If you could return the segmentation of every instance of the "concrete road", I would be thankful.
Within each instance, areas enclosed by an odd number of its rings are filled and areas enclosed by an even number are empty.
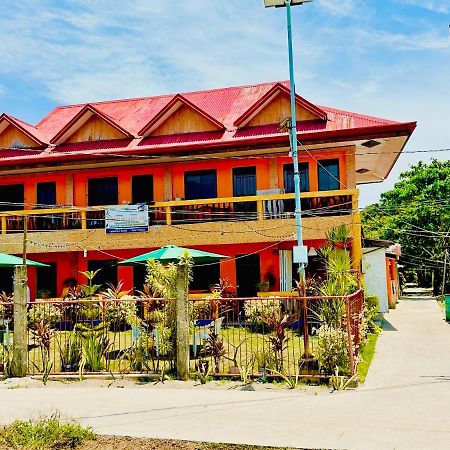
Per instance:
[[[75,388],[0,389],[0,422],[8,422],[15,418],[36,417],[58,411],[65,417],[75,418],[93,427],[99,433],[131,436],[301,447],[306,448],[394,449],[450,449],[450,326],[443,319],[442,312],[434,300],[429,298],[408,298],[400,302],[398,308],[387,315],[388,328],[379,338],[376,355],[365,385],[354,391],[339,392],[331,394],[325,391],[317,393],[300,391],[252,392],[217,390],[139,388],[135,389]]]

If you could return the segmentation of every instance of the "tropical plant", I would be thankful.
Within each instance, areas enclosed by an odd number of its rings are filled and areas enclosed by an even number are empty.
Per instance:
[[[61,363],[61,368],[63,372],[76,372],[79,368],[81,362],[83,349],[80,335],[76,332],[67,332],[69,333],[62,334],[56,338],[57,345],[58,345]]]
[[[94,280],[95,276],[99,273],[101,269],[97,269],[96,271],[81,271],[80,273],[86,277],[87,281],[87,285],[80,285],[79,287],[83,293],[87,298],[91,298],[100,290],[101,286],[101,285],[94,284],[93,280]]]
[[[337,367],[336,366],[334,374],[330,377],[330,383],[333,390],[346,390],[350,386],[357,380],[358,376],[359,375],[355,374],[352,376],[348,378],[347,376],[341,375],[339,373],[339,368]]]
[[[49,374],[53,366],[53,364],[50,359],[51,340],[55,333],[52,329],[49,322],[41,321],[34,323],[31,329],[31,333],[33,337],[37,342],[41,353],[42,367],[44,385],[46,382]],[[35,363],[34,363],[37,368],[38,368]]]
[[[126,361],[128,364],[127,370],[135,372],[151,371],[148,362],[149,357],[147,349],[143,344],[143,340],[139,339],[132,343],[131,347],[127,349],[121,354],[120,359],[122,361]]]
[[[338,249],[334,249],[328,254],[327,261],[327,280],[322,285],[320,289],[322,295],[327,296],[346,296],[356,291],[358,285],[357,282],[356,275],[351,272],[351,259],[349,254],[346,250]]]
[[[319,366],[322,372],[330,375],[334,373],[337,367],[341,373],[345,374],[349,373],[350,368],[348,348],[348,340],[347,333],[340,329],[324,324],[319,329],[317,335],[316,347],[315,355],[318,361]]]
[[[223,338],[218,334],[214,332],[210,332],[208,336],[204,341],[204,346],[201,352],[201,356],[212,356],[214,363],[214,369],[215,373],[220,373],[220,363],[222,359],[226,354],[226,349],[224,345]]]
[[[368,334],[373,333],[377,333],[381,331],[380,325],[377,325],[376,320],[379,315],[379,305],[378,296],[374,294],[370,295],[365,294],[364,297],[364,304],[361,322],[360,325],[360,338],[363,343],[367,338]]]
[[[276,368],[282,372],[283,367],[283,357],[284,351],[287,347],[287,343],[289,340],[286,333],[286,327],[292,320],[289,315],[282,312],[281,308],[271,313],[264,312],[261,317],[262,321],[266,324],[273,334],[273,335],[268,338],[273,352],[275,356]]]
[[[12,369],[13,354],[12,350],[5,346],[1,345],[0,348],[0,361],[3,365],[3,373],[7,378],[11,378],[13,376]]]
[[[105,324],[102,323],[97,326],[92,328],[83,327],[82,325],[78,325],[76,331],[80,332],[82,351],[82,356],[79,369],[80,375],[85,371],[97,372],[108,368],[108,363],[107,354],[111,346],[108,335],[108,330]]]
[[[61,310],[57,307],[49,303],[37,303],[31,307],[28,313],[28,317],[29,323],[32,326],[38,323],[42,322],[50,326],[54,326],[57,322],[61,321]]]
[[[244,310],[247,321],[255,328],[259,327],[265,323],[264,317],[269,317],[281,313],[281,303],[279,300],[267,299],[260,299],[256,300],[248,300],[244,302]]]
[[[337,245],[344,245],[348,242],[349,232],[347,226],[348,225],[342,224],[341,225],[334,227],[327,231],[326,236],[326,238],[330,245],[333,247]]]
[[[13,300],[11,295],[7,294],[3,291],[0,294],[0,320],[2,320],[13,317],[12,316],[13,306]]]

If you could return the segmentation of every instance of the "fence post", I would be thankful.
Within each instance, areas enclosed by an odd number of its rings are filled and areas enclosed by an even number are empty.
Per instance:
[[[354,375],[355,371],[354,357],[353,344],[351,328],[351,314],[350,309],[349,296],[345,297],[346,319],[346,324],[348,340],[349,359],[350,363],[351,370],[351,374]]]
[[[26,265],[17,265],[14,270],[14,329],[13,350],[12,373],[13,377],[22,377],[26,376],[27,372],[28,343],[27,328],[27,269]]]
[[[310,349],[309,339],[308,320],[308,308],[307,299],[303,297],[302,302],[303,326],[304,348],[304,354],[302,355],[302,359],[309,359],[312,357]]]
[[[176,289],[177,293],[176,304],[176,361],[177,375],[178,379],[185,381],[189,379],[189,319],[188,296],[189,265],[187,265],[178,264],[177,269],[177,274]]]

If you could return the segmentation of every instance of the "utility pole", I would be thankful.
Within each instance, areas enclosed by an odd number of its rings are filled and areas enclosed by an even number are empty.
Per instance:
[[[300,186],[299,164],[298,159],[297,130],[296,108],[295,93],[294,66],[292,30],[291,5],[301,5],[312,0],[264,0],[265,7],[286,7],[286,14],[289,64],[290,92],[291,122],[289,129],[291,154],[293,162],[294,172],[295,206],[296,235],[297,245],[293,247],[293,262],[299,264],[299,286],[300,296],[305,296],[305,289],[306,285],[305,274],[305,268],[308,262],[308,253],[307,248],[303,243],[301,209]]]
[[[444,256],[444,268],[443,275],[442,290],[441,294],[444,295],[446,294],[446,283],[447,269],[447,265],[448,251],[446,246]]]

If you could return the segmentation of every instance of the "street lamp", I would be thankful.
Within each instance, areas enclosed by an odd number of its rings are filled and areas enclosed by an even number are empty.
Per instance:
[[[301,212],[300,187],[300,180],[298,159],[297,136],[297,130],[296,109],[293,55],[292,34],[291,6],[310,2],[313,0],[264,0],[265,7],[286,7],[287,26],[289,61],[290,85],[291,124],[290,129],[290,144],[294,170],[295,204],[296,233],[297,237],[297,246],[293,246],[293,261],[299,264],[299,276],[300,288],[303,292],[300,294],[305,295],[305,266],[308,261],[308,254],[307,247],[303,245]]]

